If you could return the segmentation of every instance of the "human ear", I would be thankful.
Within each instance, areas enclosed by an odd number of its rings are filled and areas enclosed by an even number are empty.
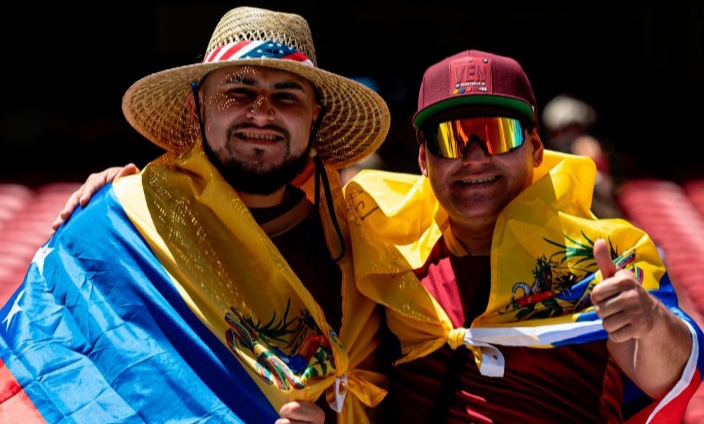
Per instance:
[[[313,113],[312,117],[311,128],[310,127],[311,133],[315,128],[315,126],[322,109],[322,107],[317,101],[314,105]]]
[[[419,146],[418,162],[421,173],[425,176],[428,177],[427,163],[427,154],[425,146],[425,143],[420,143]]]
[[[544,146],[536,128],[531,131],[530,137],[531,143],[533,147],[533,151],[532,151],[534,166],[536,168],[542,164],[544,151]]]
[[[197,128],[200,128],[200,124],[198,114],[198,108],[196,107],[194,95],[192,91],[191,90],[188,95],[186,103],[187,108],[191,117]]]

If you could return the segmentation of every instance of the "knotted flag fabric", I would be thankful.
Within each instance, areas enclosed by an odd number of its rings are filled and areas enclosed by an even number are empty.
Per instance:
[[[464,345],[473,351],[476,363],[482,374],[499,378],[504,374],[501,346],[523,346],[545,348],[606,339],[607,335],[590,302],[591,289],[603,280],[592,251],[594,241],[601,238],[607,241],[614,261],[618,267],[632,271],[647,291],[656,297],[687,324],[692,334],[693,349],[681,379],[664,399],[655,403],[632,384],[627,385],[622,409],[632,422],[678,422],[674,418],[682,416],[691,397],[701,383],[704,367],[704,357],[700,352],[704,336],[694,321],[679,308],[677,298],[655,245],[646,233],[622,219],[597,219],[590,210],[596,168],[590,159],[546,150],[543,162],[536,170],[533,184],[516,197],[501,213],[496,223],[490,256],[492,284],[487,309],[467,328],[454,328],[446,313],[415,276],[411,270],[422,267],[439,237],[452,238],[448,216],[436,200],[427,178],[417,175],[368,170],[361,171],[345,188],[352,240],[356,248],[355,264],[359,288],[364,294],[386,306],[389,327],[399,339],[403,355],[396,363],[402,363],[427,355],[447,343],[454,348]]]
[[[321,309],[239,198],[208,161],[200,147],[183,156],[166,155],[148,164],[139,175],[121,178],[97,193],[85,209],[79,210],[38,251],[21,286],[0,311],[0,422],[122,422],[153,422],[274,423],[283,404],[292,400],[314,401],[322,395],[340,411],[338,423],[368,422],[364,407],[376,405],[384,396],[384,376],[358,367],[375,350],[379,341],[375,333],[382,320],[377,305],[357,292],[349,254],[341,260],[343,320],[339,334],[328,326]],[[332,202],[344,207],[340,190]],[[343,215],[338,217],[344,234],[348,234]]]

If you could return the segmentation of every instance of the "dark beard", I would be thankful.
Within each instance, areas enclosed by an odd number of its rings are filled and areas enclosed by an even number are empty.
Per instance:
[[[236,158],[230,158],[224,161],[215,153],[205,140],[203,147],[205,153],[213,165],[221,175],[235,190],[250,194],[265,195],[271,194],[285,186],[304,170],[308,161],[311,148],[311,142],[305,151],[298,156],[289,157],[280,165],[275,168],[265,171],[258,169],[240,161]]]

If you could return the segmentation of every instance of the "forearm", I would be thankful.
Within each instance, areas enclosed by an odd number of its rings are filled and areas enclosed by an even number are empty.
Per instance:
[[[642,390],[652,398],[658,399],[666,395],[679,380],[686,364],[691,354],[692,344],[692,336],[687,325],[664,306],[658,302],[653,312],[655,316],[653,327],[645,336],[622,343],[608,342],[609,351],[625,374]]]

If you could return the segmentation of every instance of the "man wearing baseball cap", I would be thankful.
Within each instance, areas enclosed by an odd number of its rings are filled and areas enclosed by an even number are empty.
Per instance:
[[[680,309],[665,268],[649,235],[624,220],[599,220],[589,211],[596,169],[592,159],[545,150],[539,136],[537,106],[529,79],[517,60],[472,49],[453,55],[429,67],[424,75],[413,125],[417,131],[421,176],[362,169],[344,189],[347,198],[357,286],[364,295],[386,306],[387,320],[399,352],[391,373],[391,389],[382,406],[388,415],[386,422],[421,423],[503,423],[526,422],[583,423],[588,422],[679,423],[690,399],[701,383],[704,358],[700,353],[704,335],[695,322]],[[91,180],[66,204],[69,213],[83,193],[85,202],[110,170]]]
[[[310,27],[301,16],[251,7],[237,7],[227,12],[215,28],[202,62],[157,72],[135,82],[124,95],[121,107],[128,122],[144,137],[167,151],[137,174],[118,179],[60,228],[38,251],[22,284],[0,312],[0,422],[153,423],[175,422],[266,423],[295,421],[299,408],[318,401],[328,413],[317,415],[328,422],[364,423],[370,420],[366,413],[384,398],[386,381],[379,349],[383,316],[381,306],[362,296],[356,289],[346,210],[337,170],[367,158],[384,140],[389,128],[389,109],[381,97],[363,84],[317,67]]]
[[[359,291],[387,306],[387,322],[397,339],[398,355],[391,373],[391,386],[385,407],[394,421],[403,423],[630,422],[679,422],[694,391],[701,383],[704,361],[699,353],[704,337],[697,324],[680,310],[664,266],[650,237],[624,220],[599,220],[589,211],[596,169],[592,159],[544,150],[539,134],[537,106],[531,85],[520,64],[512,58],[472,49],[451,56],[427,68],[419,92],[418,110],[413,119],[419,145],[418,160],[422,176],[363,170],[344,188],[351,208],[350,221],[364,224],[351,226],[352,239],[369,241],[365,246],[356,245],[355,260]],[[398,256],[385,262],[375,259],[395,246]]]

